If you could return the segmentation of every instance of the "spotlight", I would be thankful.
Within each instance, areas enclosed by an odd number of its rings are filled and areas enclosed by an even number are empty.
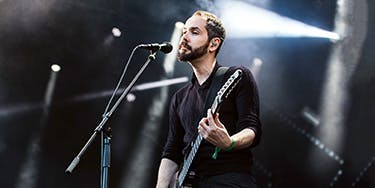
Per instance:
[[[260,66],[264,63],[263,62],[260,58],[254,58],[253,60],[253,64],[256,66]]]
[[[336,33],[324,30],[287,17],[283,16],[271,11],[257,7],[241,1],[230,1],[218,1],[218,5],[224,25],[228,28],[228,38],[242,38],[265,37],[310,37],[327,38],[336,41],[340,39],[340,36]]]
[[[184,25],[184,23],[180,22],[176,22],[175,25],[175,27],[179,29],[183,29]]]
[[[312,111],[309,107],[304,107],[301,112],[302,116],[314,126],[319,126],[320,122],[320,120],[319,116]]]
[[[132,102],[135,101],[136,97],[134,94],[130,93],[128,93],[126,97],[126,98],[128,102]]]
[[[252,60],[250,67],[250,69],[255,79],[257,79],[259,73],[262,65],[263,63],[263,62],[260,58],[256,57]]]
[[[54,65],[51,65],[51,70],[54,72],[58,72],[62,69],[61,68],[59,65],[55,64],[52,64]]]
[[[120,37],[121,36],[121,32],[119,28],[115,27],[113,27],[112,32],[113,36],[116,37]]]

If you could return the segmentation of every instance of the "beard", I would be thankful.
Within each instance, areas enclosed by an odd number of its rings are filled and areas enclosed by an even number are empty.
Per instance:
[[[182,61],[189,62],[201,57],[207,53],[208,45],[209,47],[209,42],[207,42],[207,43],[202,46],[201,46],[194,50],[192,50],[191,46],[187,45],[188,44],[183,44],[189,51],[190,49],[190,53],[182,52],[178,51],[178,55],[177,56],[179,61]]]

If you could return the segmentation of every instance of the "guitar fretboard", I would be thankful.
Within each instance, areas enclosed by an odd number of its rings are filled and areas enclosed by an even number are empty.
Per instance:
[[[183,180],[184,180],[192,163],[201,143],[203,139],[203,137],[199,134],[194,142],[193,146],[191,150],[191,151],[188,156],[184,162],[184,165],[181,171],[180,172],[178,179],[178,186],[181,187],[182,187]]]
[[[216,114],[218,112],[220,104],[221,104],[223,95],[225,94],[224,98],[228,97],[228,96],[241,78],[242,71],[240,70],[236,70],[222,87],[219,91],[217,96],[215,98],[212,105],[211,106],[211,110],[212,114]],[[179,174],[177,181],[177,186],[178,188],[182,188],[185,178],[197,152],[204,137],[199,134],[198,135],[194,142],[191,150],[187,158],[185,159],[184,164]]]
[[[178,177],[178,188],[182,187],[183,183],[184,180],[188,172],[191,165],[198,150],[203,139],[203,136],[200,134],[199,133],[196,139],[193,144],[192,148],[187,158],[185,159],[184,164],[182,168]],[[219,104],[217,98],[218,97],[216,97],[211,107],[211,112],[214,114],[216,114],[218,110]],[[227,85],[224,85],[226,90]]]

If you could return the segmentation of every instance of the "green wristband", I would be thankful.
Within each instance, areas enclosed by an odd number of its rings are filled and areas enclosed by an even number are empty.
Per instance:
[[[227,152],[233,150],[234,148],[235,142],[233,138],[230,140],[232,141],[230,147],[224,150],[225,151]]]
[[[212,159],[216,159],[218,154],[221,150],[222,149],[216,146],[215,149],[215,151],[213,155],[212,154]]]
[[[218,155],[218,154],[222,149],[220,147],[216,146],[215,149],[215,151],[213,155],[212,154],[212,159],[216,159]],[[233,150],[235,143],[234,139],[232,137],[231,142],[231,144],[229,148],[223,150],[226,152]]]

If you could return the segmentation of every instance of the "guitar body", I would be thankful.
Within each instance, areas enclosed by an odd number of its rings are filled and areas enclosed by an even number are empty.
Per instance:
[[[194,171],[189,171],[186,176],[183,184],[183,188],[194,188],[198,187],[199,183],[199,180],[196,175]]]
[[[194,188],[198,187],[199,180],[196,176],[195,172],[191,171],[190,168],[196,154],[203,139],[202,135],[198,134],[197,138],[192,143],[191,151],[190,152],[186,158],[185,157],[184,163],[179,173],[176,184],[177,184],[177,188],[191,187]],[[239,69],[232,74],[220,89],[217,94],[215,98],[213,103],[210,108],[213,114],[216,114],[219,110],[220,106],[224,100],[224,99],[228,98],[229,95],[241,79],[242,71]]]

